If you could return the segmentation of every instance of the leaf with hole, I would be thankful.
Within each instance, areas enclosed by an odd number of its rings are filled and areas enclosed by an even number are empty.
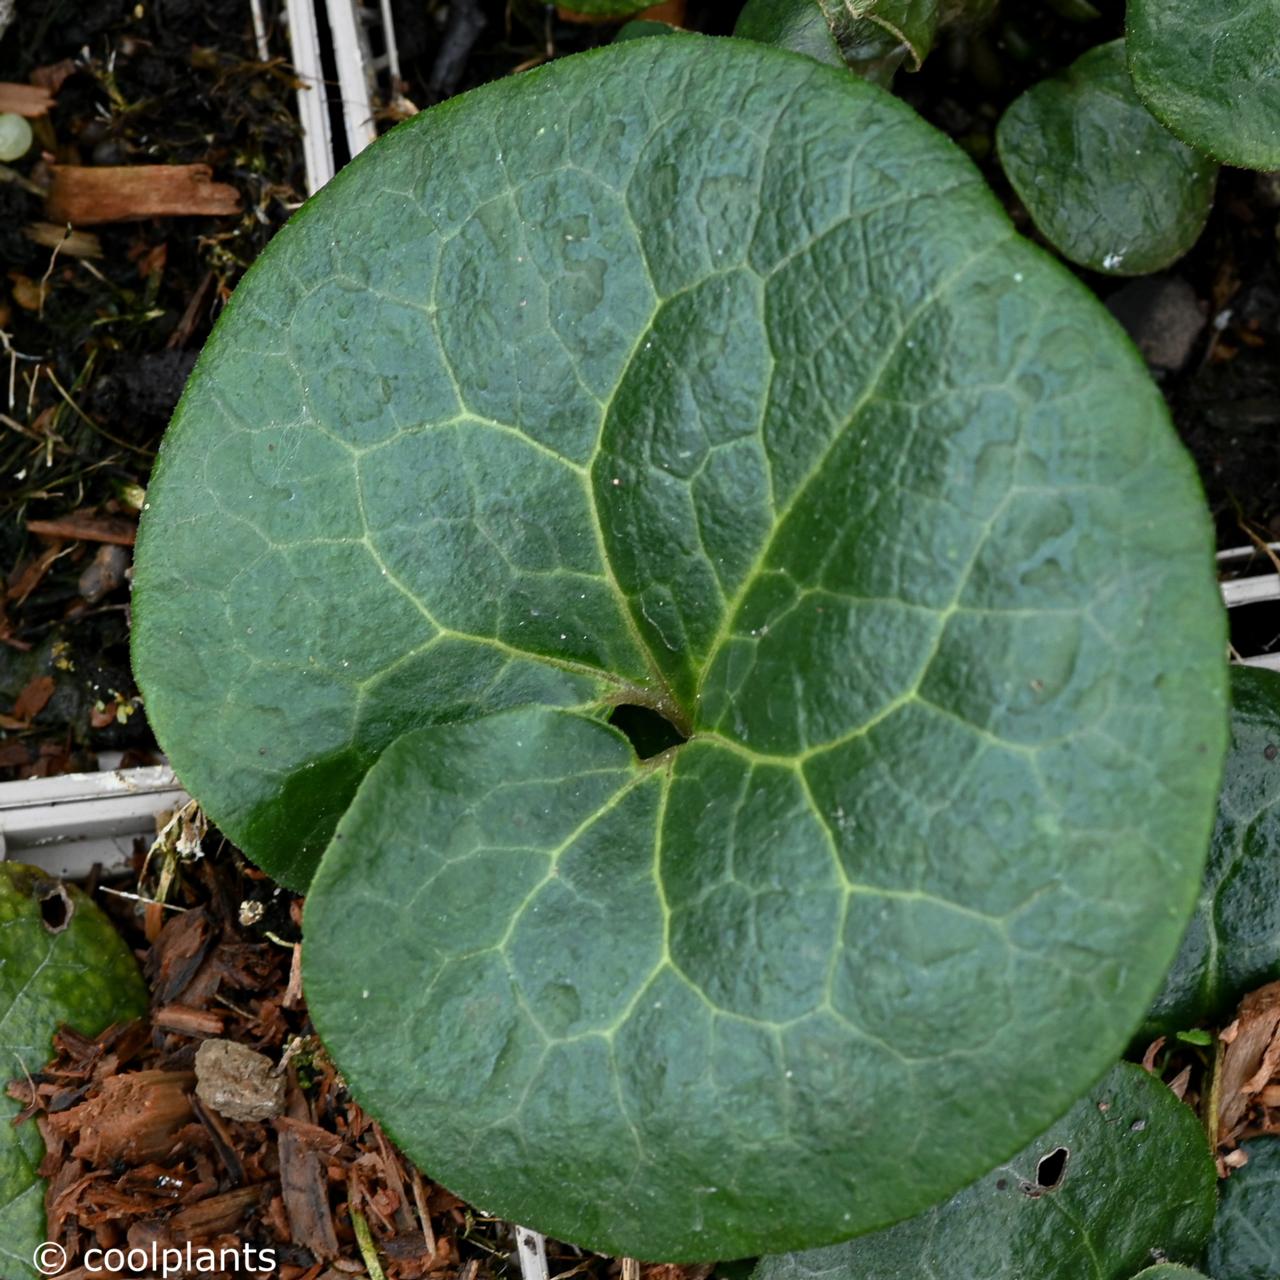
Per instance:
[[[1092,48],[1060,75],[1036,85],[1011,103],[996,128],[999,157],[1012,185],[1044,237],[1067,258],[1090,269],[1116,275],[1142,275],[1157,271],[1180,258],[1198,238],[1212,208],[1218,165],[1179,141],[1152,116],[1137,96],[1126,66],[1123,40]]]
[[[1128,0],[1126,18],[1129,64],[1137,92],[1156,117],[1185,142],[1222,163],[1261,170],[1280,170],[1280,7],[1272,0]]]
[[[646,1258],[718,1258],[847,1237],[947,1196],[1047,1125],[1116,1055],[1142,1016],[1175,949],[1199,882],[1225,733],[1224,629],[1199,486],[1137,355],[1096,301],[1052,260],[1019,237],[969,161],[899,102],[845,73],[746,41],[689,36],[625,42],[481,89],[416,117],[368,150],[293,219],[246,276],[202,355],[164,445],[140,533],[134,604],[136,665],[152,720],[184,782],[266,870],[302,886],[329,843],[307,899],[305,980],[312,1016],[356,1094],[433,1176],[487,1210],[589,1246]],[[674,747],[643,761],[609,717],[625,704],[665,716]]]
[[[1280,674],[1239,665],[1231,670],[1232,726],[1216,821],[1198,903],[1179,951],[1149,1017],[1150,1030],[1167,1032],[1201,1023],[1226,1020],[1247,992],[1280,978]]]
[[[51,1056],[53,1034],[65,1023],[85,1035],[96,1035],[111,1023],[139,1016],[146,1010],[146,993],[135,960],[106,917],[79,889],[59,883],[36,869],[12,862],[0,862],[0,1054],[6,1079],[40,1071]],[[45,1238],[44,1181],[36,1172],[45,1152],[37,1129],[31,1120],[15,1127],[12,1122],[22,1108],[0,1090],[0,1270],[8,1280],[33,1280],[38,1274],[32,1265],[33,1251]]]
[[[1275,1280],[1280,1274],[1280,1138],[1260,1137],[1241,1146],[1249,1162],[1232,1172],[1222,1187],[1221,1203],[1208,1246],[1206,1266],[1214,1280]]]
[[[1127,1280],[1155,1258],[1197,1260],[1211,1228],[1216,1202],[1216,1169],[1195,1113],[1142,1068],[1122,1062],[1037,1140],[941,1206],[890,1229],[837,1246],[760,1260],[751,1280],[896,1280],[909,1276],[946,1276],[948,1280],[1073,1280],[1086,1275],[1101,1280]],[[1196,1274],[1176,1268],[1168,1279]]]

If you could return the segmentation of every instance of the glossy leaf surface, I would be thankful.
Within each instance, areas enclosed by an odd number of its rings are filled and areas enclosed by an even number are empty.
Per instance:
[[[1001,162],[1016,192],[1044,237],[1067,258],[1090,269],[1114,275],[1141,275],[1158,271],[1181,257],[1199,237],[1212,206],[1219,165],[1179,141],[1153,117],[1137,96],[1126,66],[1123,40],[1090,49],[1065,72],[1030,89],[1011,104],[998,124],[997,141]]]
[[[898,1280],[910,1276],[944,1276],[951,1280],[1080,1280],[1127,1280],[1154,1257],[1196,1260],[1210,1231],[1216,1202],[1215,1165],[1194,1112],[1142,1068],[1122,1062],[1035,1142],[943,1205],[891,1229],[830,1248],[761,1259],[752,1280]],[[1164,1274],[1140,1270],[1146,1280],[1175,1280],[1196,1275],[1177,1266]]]
[[[1150,1018],[1153,1028],[1170,1031],[1228,1018],[1240,999],[1248,992],[1280,977],[1280,674],[1239,665],[1231,669],[1231,735],[1214,832],[1197,908]]]
[[[864,78],[887,87],[899,67],[905,63],[917,70],[933,46],[940,19],[939,0],[747,0],[735,25],[735,35],[803,53],[829,65],[844,66]]]
[[[1272,0],[1128,0],[1126,15],[1130,67],[1137,90],[1155,116],[1184,141],[1225,164],[1264,170],[1280,169],[1280,7]]]
[[[37,870],[16,863],[0,862],[0,1053],[6,1079],[40,1071],[52,1054],[52,1037],[66,1023],[85,1035],[95,1035],[114,1022],[142,1015],[146,1008],[146,993],[135,960],[104,914],[75,886],[62,886]],[[16,1127],[11,1123],[21,1107],[0,1090],[0,1272],[9,1280],[29,1280],[39,1275],[32,1264],[33,1251],[45,1239],[44,1181],[36,1172],[45,1152],[37,1128],[29,1121]]]
[[[1222,1187],[1221,1201],[1207,1253],[1207,1269],[1215,1280],[1273,1280],[1280,1275],[1280,1138],[1262,1137],[1242,1145],[1250,1160],[1244,1167],[1233,1171]]]
[[[488,1210],[582,1243],[642,1257],[724,1257],[845,1237],[937,1201],[1043,1129],[1114,1057],[1142,1015],[1176,946],[1199,881],[1225,732],[1223,628],[1199,488],[1136,354],[1094,300],[1047,256],[1018,238],[971,164],[901,104],[843,72],[744,41],[686,38],[625,43],[479,90],[415,118],[359,158],[279,235],[237,291],[188,388],[149,492],[135,591],[136,662],[154,724],[186,782],[264,867],[299,884],[364,777],[308,898],[306,980],[312,1013],[356,1092],[432,1175]],[[603,722],[615,702],[660,708],[693,739],[653,765]]]

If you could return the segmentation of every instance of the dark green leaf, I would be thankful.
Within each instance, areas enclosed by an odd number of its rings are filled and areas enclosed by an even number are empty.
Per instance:
[[[940,0],[747,0],[735,28],[735,35],[804,53],[830,65],[846,66],[864,78],[886,86],[904,61],[917,71],[933,46],[940,20]]]
[[[1148,1268],[1138,1273],[1133,1280],[1209,1280],[1201,1272],[1176,1264],[1165,1263]]]
[[[581,15],[605,18],[615,17],[622,18],[631,16],[653,5],[656,0],[568,0],[559,7]]]
[[[1245,993],[1280,977],[1280,674],[1239,665],[1231,669],[1231,738],[1208,861],[1196,910],[1149,1020],[1152,1032],[1226,1019]]]
[[[1043,236],[1069,260],[1112,275],[1140,275],[1158,271],[1182,256],[1198,238],[1212,206],[1218,165],[1180,142],[1149,113],[1137,96],[1126,67],[1123,40],[1087,51],[1069,70],[1028,90],[1007,109],[996,130],[1000,160],[1013,186]]]
[[[682,29],[666,22],[651,20],[634,20],[627,23],[620,29],[615,37],[615,42],[644,37],[682,34]]]
[[[808,55],[828,65],[842,67],[846,62],[819,0],[747,0],[736,23],[734,35]],[[886,56],[890,59],[886,74],[879,72],[868,77],[882,83],[890,78],[905,55],[905,48],[896,59],[892,59],[893,49],[901,42],[891,41],[886,48],[876,48],[877,61]]]
[[[1280,1138],[1262,1137],[1242,1145],[1249,1158],[1247,1165],[1233,1171],[1223,1186],[1220,1206],[1208,1246],[1207,1267],[1214,1280],[1275,1280],[1280,1274]]]
[[[1126,19],[1130,66],[1137,90],[1152,112],[1181,139],[1225,164],[1264,170],[1280,169],[1280,7],[1272,0],[1128,0]]]
[[[946,1276],[947,1280],[1077,1280],[1126,1280],[1153,1258],[1197,1259],[1209,1232],[1216,1203],[1216,1168],[1196,1115],[1161,1083],[1140,1068],[1123,1062],[1035,1142],[943,1205],[890,1229],[830,1248],[761,1259],[753,1280],[899,1280],[904,1277]],[[1175,1267],[1160,1280],[1196,1275]]]
[[[971,164],[901,103],[846,74],[751,42],[690,37],[626,42],[476,91],[413,119],[357,159],[281,233],[245,279],[204,352],[162,452],[138,549],[135,656],[154,725],[189,786],[267,868],[303,884],[337,815],[361,786],[307,901],[307,984],[313,1013],[349,1080],[428,1171],[487,1209],[574,1240],[643,1257],[718,1257],[834,1239],[884,1224],[956,1190],[1051,1121],[1116,1057],[1168,965],[1199,884],[1225,734],[1225,634],[1199,485],[1135,352],[1078,282],[1019,237]],[[693,740],[647,766],[604,720],[616,702],[662,709]]]
[[[86,1035],[96,1035],[110,1023],[142,1015],[146,1008],[146,993],[134,958],[100,910],[75,886],[63,886],[36,869],[9,862],[0,862],[0,1059],[4,1064],[0,1081],[40,1071],[52,1054],[52,1036],[63,1023]],[[45,1152],[37,1129],[31,1121],[15,1127],[12,1123],[21,1106],[5,1094],[0,1083],[0,1271],[7,1280],[33,1280],[38,1274],[32,1265],[33,1250],[45,1239],[44,1182],[36,1171]]]

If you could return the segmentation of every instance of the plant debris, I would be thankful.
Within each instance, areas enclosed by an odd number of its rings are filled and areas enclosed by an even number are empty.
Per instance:
[[[139,879],[124,887],[143,902],[112,893],[98,899],[137,944],[152,999],[148,1018],[110,1028],[92,1040],[64,1027],[55,1039],[56,1056],[41,1073],[10,1083],[8,1092],[23,1105],[23,1122],[38,1124],[46,1145],[48,1239],[64,1245],[71,1260],[67,1280],[88,1280],[76,1263],[93,1247],[228,1247],[246,1244],[276,1250],[278,1280],[344,1280],[369,1274],[359,1237],[360,1216],[386,1280],[514,1278],[520,1274],[515,1227],[480,1213],[420,1174],[355,1102],[316,1039],[297,985],[298,931],[302,900],[277,889],[212,832],[208,854],[180,856],[166,844],[155,857],[136,856]],[[617,1280],[623,1263],[548,1241],[552,1275]],[[713,1268],[651,1264],[634,1268],[641,1280],[707,1280]],[[170,897],[167,912],[154,896],[163,882]]]

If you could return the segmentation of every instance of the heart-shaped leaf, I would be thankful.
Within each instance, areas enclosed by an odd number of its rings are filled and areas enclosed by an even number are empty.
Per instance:
[[[1233,1171],[1223,1186],[1220,1205],[1207,1250],[1207,1265],[1213,1280],[1275,1280],[1280,1274],[1280,1138],[1262,1137],[1242,1145],[1249,1163]]]
[[[924,1208],[1042,1130],[1113,1059],[1143,1014],[1176,946],[1199,883],[1225,734],[1224,629],[1199,486],[1137,355],[1089,293],[1012,228],[970,162],[899,102],[848,75],[760,45],[692,36],[627,42],[465,95],[402,126],[355,161],[279,235],[236,292],[184,396],[151,486],[135,585],[136,662],[155,727],[188,785],[264,867],[301,885],[358,787],[308,899],[306,976],[312,1011],[352,1086],[431,1173],[484,1207],[570,1239],[643,1257],[720,1257],[841,1238]],[[692,740],[648,764],[603,720],[618,703],[657,709]]]
[[[1210,1231],[1216,1204],[1216,1167],[1194,1111],[1177,1100],[1165,1085],[1136,1066],[1122,1062],[1035,1142],[939,1207],[895,1227],[835,1247],[761,1259],[751,1280],[899,1280],[903,1277],[936,1276],[954,1280],[1079,1280],[1127,1280],[1154,1258],[1197,1259]],[[1167,1280],[1196,1275],[1179,1267],[1168,1273]]]
[[[1151,1029],[1169,1031],[1226,1018],[1244,994],[1280,977],[1280,674],[1248,667],[1233,667],[1231,673],[1231,735],[1214,831],[1198,904],[1175,961],[1150,1014]]]
[[[1016,99],[998,123],[997,140],[1001,164],[1042,235],[1067,258],[1091,269],[1115,275],[1140,275],[1158,271],[1183,255],[1199,237],[1211,209],[1219,165],[1179,141],[1150,114],[1135,92],[1126,64],[1123,40],[1090,49],[1060,76],[1044,81]]]
[[[5,1079],[39,1071],[51,1056],[53,1034],[65,1023],[86,1035],[95,1035],[111,1023],[142,1015],[146,1008],[146,993],[135,960],[105,916],[77,887],[62,885],[38,870],[15,863],[0,862],[0,1054]],[[45,1151],[34,1123],[12,1125],[20,1106],[0,1090],[0,1272],[9,1280],[34,1280],[39,1274],[32,1265],[33,1251],[45,1239],[44,1182],[37,1170]]]
[[[1264,170],[1280,169],[1280,7],[1272,0],[1128,0],[1126,20],[1130,69],[1139,94],[1159,120],[1184,141],[1225,164]]]

